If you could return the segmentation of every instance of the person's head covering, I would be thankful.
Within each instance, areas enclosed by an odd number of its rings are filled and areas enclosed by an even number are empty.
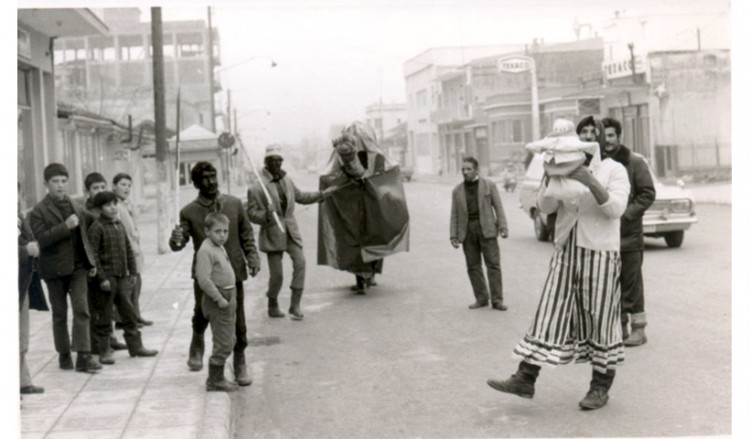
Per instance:
[[[272,157],[273,156],[283,158],[282,149],[281,145],[275,144],[273,144],[268,146],[267,145],[264,158]]]
[[[593,115],[589,115],[581,120],[576,127],[575,131],[577,135],[579,135],[583,128],[590,125],[597,127],[596,119],[595,119]]]

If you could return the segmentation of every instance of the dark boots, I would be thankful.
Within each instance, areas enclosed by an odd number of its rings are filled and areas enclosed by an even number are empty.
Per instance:
[[[101,364],[97,361],[87,352],[78,352],[76,357],[75,370],[78,372],[95,373],[102,368]]]
[[[191,343],[189,349],[189,358],[187,364],[191,371],[200,371],[203,366],[202,361],[205,347],[203,334],[193,332]]]
[[[579,406],[584,410],[594,410],[602,407],[608,403],[608,391],[611,387],[615,376],[615,370],[608,370],[606,374],[601,373],[594,370],[592,374],[592,378],[589,390],[583,400],[580,401]]]
[[[127,350],[127,346],[126,344],[119,341],[114,334],[110,336],[109,343],[111,349],[116,351],[119,350]]]
[[[509,393],[525,398],[532,399],[535,391],[535,382],[539,373],[540,367],[523,361],[521,361],[517,372],[508,379],[502,381],[491,379],[487,380],[487,384],[494,389],[502,392]]]
[[[647,324],[646,319],[646,312],[638,313],[631,314],[631,332],[627,338],[624,337],[624,346],[631,347],[639,346],[647,342],[647,338],[645,332],[645,328]]]
[[[248,374],[245,359],[244,353],[234,352],[233,357],[233,363],[236,383],[240,386],[248,386],[252,384],[252,380]]]
[[[74,366],[72,358],[71,353],[67,352],[69,353],[60,353],[59,356],[59,365],[60,369],[65,370],[70,370],[74,369]]]
[[[268,313],[269,317],[276,318],[281,318],[285,317],[285,315],[279,308],[278,304],[278,300],[276,299],[269,298],[268,301]]]
[[[130,335],[126,334],[125,339],[128,349],[129,355],[132,357],[152,357],[158,355],[158,350],[146,349],[143,345],[140,333],[136,333]]]
[[[302,297],[303,291],[302,289],[292,289],[291,299],[289,311],[290,317],[293,320],[301,320],[305,317],[301,312],[300,302]]]
[[[206,383],[206,387],[207,391],[222,391],[229,392],[235,390],[236,387],[230,382],[225,379],[224,374],[224,365],[214,365],[209,363],[208,367],[209,371],[209,375]]]
[[[115,360],[113,356],[113,352],[110,345],[110,337],[107,335],[97,337],[98,341],[98,345],[99,361],[101,364],[110,365],[115,364]]]

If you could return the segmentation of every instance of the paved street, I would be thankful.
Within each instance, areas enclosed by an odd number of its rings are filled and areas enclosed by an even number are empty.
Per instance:
[[[626,363],[618,372],[608,406],[596,412],[581,412],[577,405],[587,390],[591,369],[585,364],[542,370],[534,400],[526,400],[491,390],[485,383],[487,377],[507,377],[518,365],[509,355],[531,321],[553,247],[535,240],[531,221],[518,209],[517,193],[501,193],[510,227],[510,238],[501,242],[507,313],[484,309],[469,312],[467,305],[473,301],[461,250],[454,250],[447,241],[451,184],[407,182],[406,187],[411,217],[411,252],[388,258],[378,285],[362,297],[348,291],[354,276],[315,264],[317,207],[297,206],[307,257],[307,286],[303,300],[304,322],[266,318],[264,294],[268,271],[264,257],[262,275],[249,283],[248,327],[255,344],[250,351],[254,385],[233,396],[237,437],[505,437],[528,436],[671,436],[731,434],[731,206],[700,204],[698,208],[700,222],[687,232],[682,249],[668,249],[662,240],[648,240],[644,269],[649,343],[627,350]],[[302,190],[318,187],[314,175],[293,175]],[[281,298],[282,307],[288,307],[290,263],[287,258],[285,286]]]

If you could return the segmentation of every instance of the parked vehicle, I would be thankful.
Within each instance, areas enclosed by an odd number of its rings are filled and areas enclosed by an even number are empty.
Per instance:
[[[658,238],[663,238],[669,247],[677,248],[682,245],[685,232],[690,226],[698,221],[694,200],[689,191],[680,186],[669,186],[661,184],[654,175],[649,165],[656,191],[656,199],[650,208],[645,213],[643,219],[643,226],[644,236]],[[520,206],[524,211],[534,222],[535,235],[539,241],[553,241],[555,214],[546,215],[539,212],[536,203],[536,196],[544,172],[542,155],[537,153],[529,163],[525,176],[522,182],[519,196]]]

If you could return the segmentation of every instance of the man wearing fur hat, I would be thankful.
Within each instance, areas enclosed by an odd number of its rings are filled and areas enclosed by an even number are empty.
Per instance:
[[[630,149],[620,143],[622,128],[620,122],[612,118],[603,118],[602,123],[604,128],[605,144],[603,148],[603,154],[622,164],[627,171],[630,183],[630,193],[626,210],[621,218],[621,249],[622,267],[621,286],[622,314],[621,318],[624,344],[629,347],[638,346],[646,343],[647,339],[645,334],[646,316],[644,305],[644,290],[642,274],[643,252],[644,245],[642,220],[645,212],[655,201],[655,188],[648,166],[643,157],[630,151]],[[633,331],[628,333],[628,320]]]
[[[285,316],[278,306],[278,297],[283,282],[282,259],[284,251],[292,258],[293,269],[291,288],[291,298],[289,310],[290,318],[294,320],[302,320],[304,316],[301,311],[300,304],[304,288],[305,262],[300,231],[294,215],[294,204],[310,204],[323,200],[326,191],[301,192],[282,168],[283,158],[281,145],[269,145],[266,151],[261,179],[247,191],[248,208],[247,213],[250,221],[261,226],[259,234],[259,249],[267,255],[269,268],[268,303],[268,315],[273,318],[280,318]]]

